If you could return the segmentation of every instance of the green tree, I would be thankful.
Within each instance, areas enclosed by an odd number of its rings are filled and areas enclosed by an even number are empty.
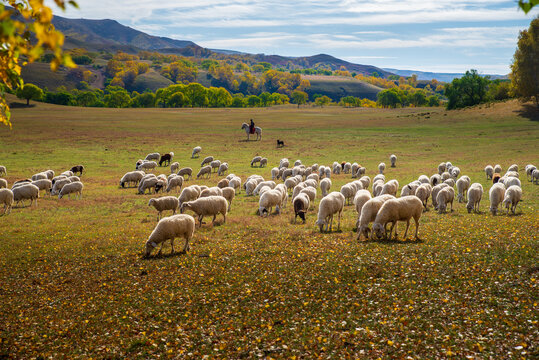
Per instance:
[[[440,105],[440,101],[438,97],[436,95],[432,95],[427,98],[427,105],[431,107],[435,107]]]
[[[511,82],[509,81],[493,80],[488,89],[488,95],[489,99],[496,100],[503,100],[511,98]]]
[[[41,89],[37,86],[33,84],[27,83],[29,84],[24,84],[23,87],[19,87],[16,93],[17,97],[21,99],[26,99],[27,101],[27,105],[29,105],[29,100],[34,100],[38,101],[42,100],[44,94],[42,89]]]
[[[186,105],[187,103],[185,95],[181,92],[176,92],[169,97],[168,102],[168,106],[176,108],[182,107]]]
[[[514,56],[511,75],[513,87],[517,96],[524,100],[535,98],[536,105],[539,107],[539,17],[536,17],[531,23],[529,29],[520,32],[517,49]]]
[[[131,99],[129,95],[126,90],[122,89],[123,90],[118,90],[110,92],[104,97],[104,101],[107,107],[114,108],[124,108],[129,106]]]
[[[81,91],[75,96],[75,100],[78,105],[81,106],[87,107],[96,106],[94,105],[98,103],[98,98],[96,94],[92,91]]]
[[[230,106],[235,108],[239,108],[244,107],[244,102],[243,98],[238,96],[234,96],[232,99],[231,105]]]
[[[396,108],[399,104],[402,104],[401,97],[400,99],[398,91],[395,87],[390,89],[384,90],[379,92],[377,96],[377,103],[381,106],[385,108],[386,107]]]
[[[60,90],[56,92],[47,92],[45,95],[45,102],[60,105],[65,105],[65,106],[74,104],[73,103],[73,95],[70,93],[64,90]]]
[[[145,92],[141,94],[136,93],[132,94],[134,95],[131,100],[131,107],[142,108],[150,108],[155,106],[156,98],[155,94],[151,92]]]
[[[328,105],[332,102],[331,98],[325,95],[316,97],[315,104],[321,107]]]
[[[425,91],[421,90],[417,90],[409,94],[408,99],[408,101],[412,104],[417,107],[423,106],[427,104],[427,99]]]
[[[260,98],[258,96],[254,95],[250,95],[247,99],[247,105],[250,107],[256,107],[260,106],[261,102]]]
[[[448,98],[447,109],[453,109],[476,105],[485,102],[487,99],[487,90],[490,80],[486,77],[480,76],[477,72],[477,70],[473,70],[469,71],[466,71],[465,75],[460,78],[453,79],[453,81],[445,86],[444,95]]]
[[[293,103],[297,105],[299,109],[300,105],[306,104],[308,99],[308,94],[305,92],[300,90],[296,90],[292,92],[291,97]]]

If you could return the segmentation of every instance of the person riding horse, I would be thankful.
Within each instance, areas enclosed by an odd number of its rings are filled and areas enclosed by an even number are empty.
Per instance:
[[[255,125],[252,119],[250,119],[250,126],[249,128],[250,134],[254,134],[255,132]]]

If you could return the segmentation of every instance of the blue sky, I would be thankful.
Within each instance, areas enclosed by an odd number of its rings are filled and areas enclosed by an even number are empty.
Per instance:
[[[517,9],[516,1],[498,0],[327,0],[263,0],[159,0],[77,0],[80,9],[70,9],[64,13],[56,9],[58,15],[72,18],[111,19],[149,34],[193,41],[204,47],[289,56],[306,56],[325,53],[356,63],[403,69],[442,72],[462,72],[473,67],[483,74],[508,74],[520,29],[525,29],[539,10],[535,9],[527,15]]]

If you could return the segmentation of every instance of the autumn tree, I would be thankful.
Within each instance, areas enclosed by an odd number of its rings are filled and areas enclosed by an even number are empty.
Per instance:
[[[516,93],[521,99],[526,100],[534,98],[538,108],[539,106],[539,17],[536,17],[531,23],[529,29],[520,32],[517,49],[514,55],[513,64],[511,65],[512,71],[511,75],[513,87]]]
[[[177,61],[163,67],[161,71],[161,75],[176,83],[188,83],[192,82],[196,79],[198,71],[195,66],[185,61]]]
[[[18,98],[27,100],[27,105],[29,105],[29,101],[32,100],[36,100],[38,101],[42,99],[44,94],[42,89],[41,89],[37,86],[33,84],[27,83],[29,84],[24,84],[23,86],[18,88],[16,94]]]
[[[328,105],[332,102],[331,98],[327,97],[329,96],[324,95],[324,96],[317,97],[315,101],[315,104],[321,107]]]
[[[296,90],[292,92],[291,97],[293,103],[297,105],[299,109],[300,105],[306,104],[308,99],[308,94],[305,92],[300,90]]]

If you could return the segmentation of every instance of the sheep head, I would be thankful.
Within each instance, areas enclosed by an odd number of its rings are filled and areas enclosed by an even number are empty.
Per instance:
[[[380,223],[377,223],[373,224],[373,231],[372,235],[376,237],[378,239],[383,239],[385,236],[385,227]]]

